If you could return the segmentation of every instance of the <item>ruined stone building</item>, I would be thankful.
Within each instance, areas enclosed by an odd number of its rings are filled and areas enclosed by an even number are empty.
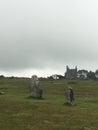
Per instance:
[[[66,68],[65,77],[68,79],[73,79],[77,78],[77,67],[73,68],[75,69],[70,69],[67,65]]]

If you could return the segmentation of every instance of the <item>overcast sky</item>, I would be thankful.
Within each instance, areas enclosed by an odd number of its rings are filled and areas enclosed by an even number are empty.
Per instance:
[[[74,68],[76,66],[80,69],[85,69],[95,71],[98,67],[98,9],[98,0],[1,0],[0,3],[0,74],[8,75],[23,76],[30,76],[36,74],[39,76],[48,76],[55,73],[64,75],[64,73],[66,70],[66,65],[69,65],[70,68]]]

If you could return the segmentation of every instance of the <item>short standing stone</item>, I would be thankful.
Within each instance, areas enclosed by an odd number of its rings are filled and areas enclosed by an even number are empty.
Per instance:
[[[68,86],[67,91],[66,89],[66,94],[67,102],[69,105],[73,105],[74,99],[74,94],[73,90],[71,86]]]

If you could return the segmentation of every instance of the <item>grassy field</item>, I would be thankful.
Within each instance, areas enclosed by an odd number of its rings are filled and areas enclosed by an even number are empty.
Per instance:
[[[43,99],[35,99],[29,98],[29,88],[28,90],[29,79],[22,78],[16,79],[11,79],[3,78],[5,79],[0,79],[0,90],[6,92],[2,95],[0,95],[0,130],[79,130],[84,126],[88,127],[92,130],[98,130],[98,81],[86,80],[64,80],[66,79],[60,80],[41,80],[41,83],[43,87]],[[66,102],[64,91],[68,84],[71,84],[74,90],[75,96],[75,106],[68,106],[63,104]]]

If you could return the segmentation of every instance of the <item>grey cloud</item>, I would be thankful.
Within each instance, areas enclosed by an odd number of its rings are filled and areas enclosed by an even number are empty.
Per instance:
[[[93,1],[89,0],[82,1],[74,0],[76,1],[68,0],[70,1],[65,0],[59,1],[61,0],[39,1],[41,0],[27,0],[29,1],[23,0],[15,0],[11,1],[3,0],[0,5],[0,17],[1,15],[0,27],[0,70],[22,70],[30,68],[35,69],[53,68],[54,69],[65,66],[67,64],[72,65],[76,65],[90,68],[89,64],[94,63],[92,68],[96,68],[98,63],[97,60],[98,54],[97,50],[98,44],[97,46],[98,38],[97,36],[98,32],[98,17],[97,19],[98,11],[97,4],[98,4],[97,0]]]

